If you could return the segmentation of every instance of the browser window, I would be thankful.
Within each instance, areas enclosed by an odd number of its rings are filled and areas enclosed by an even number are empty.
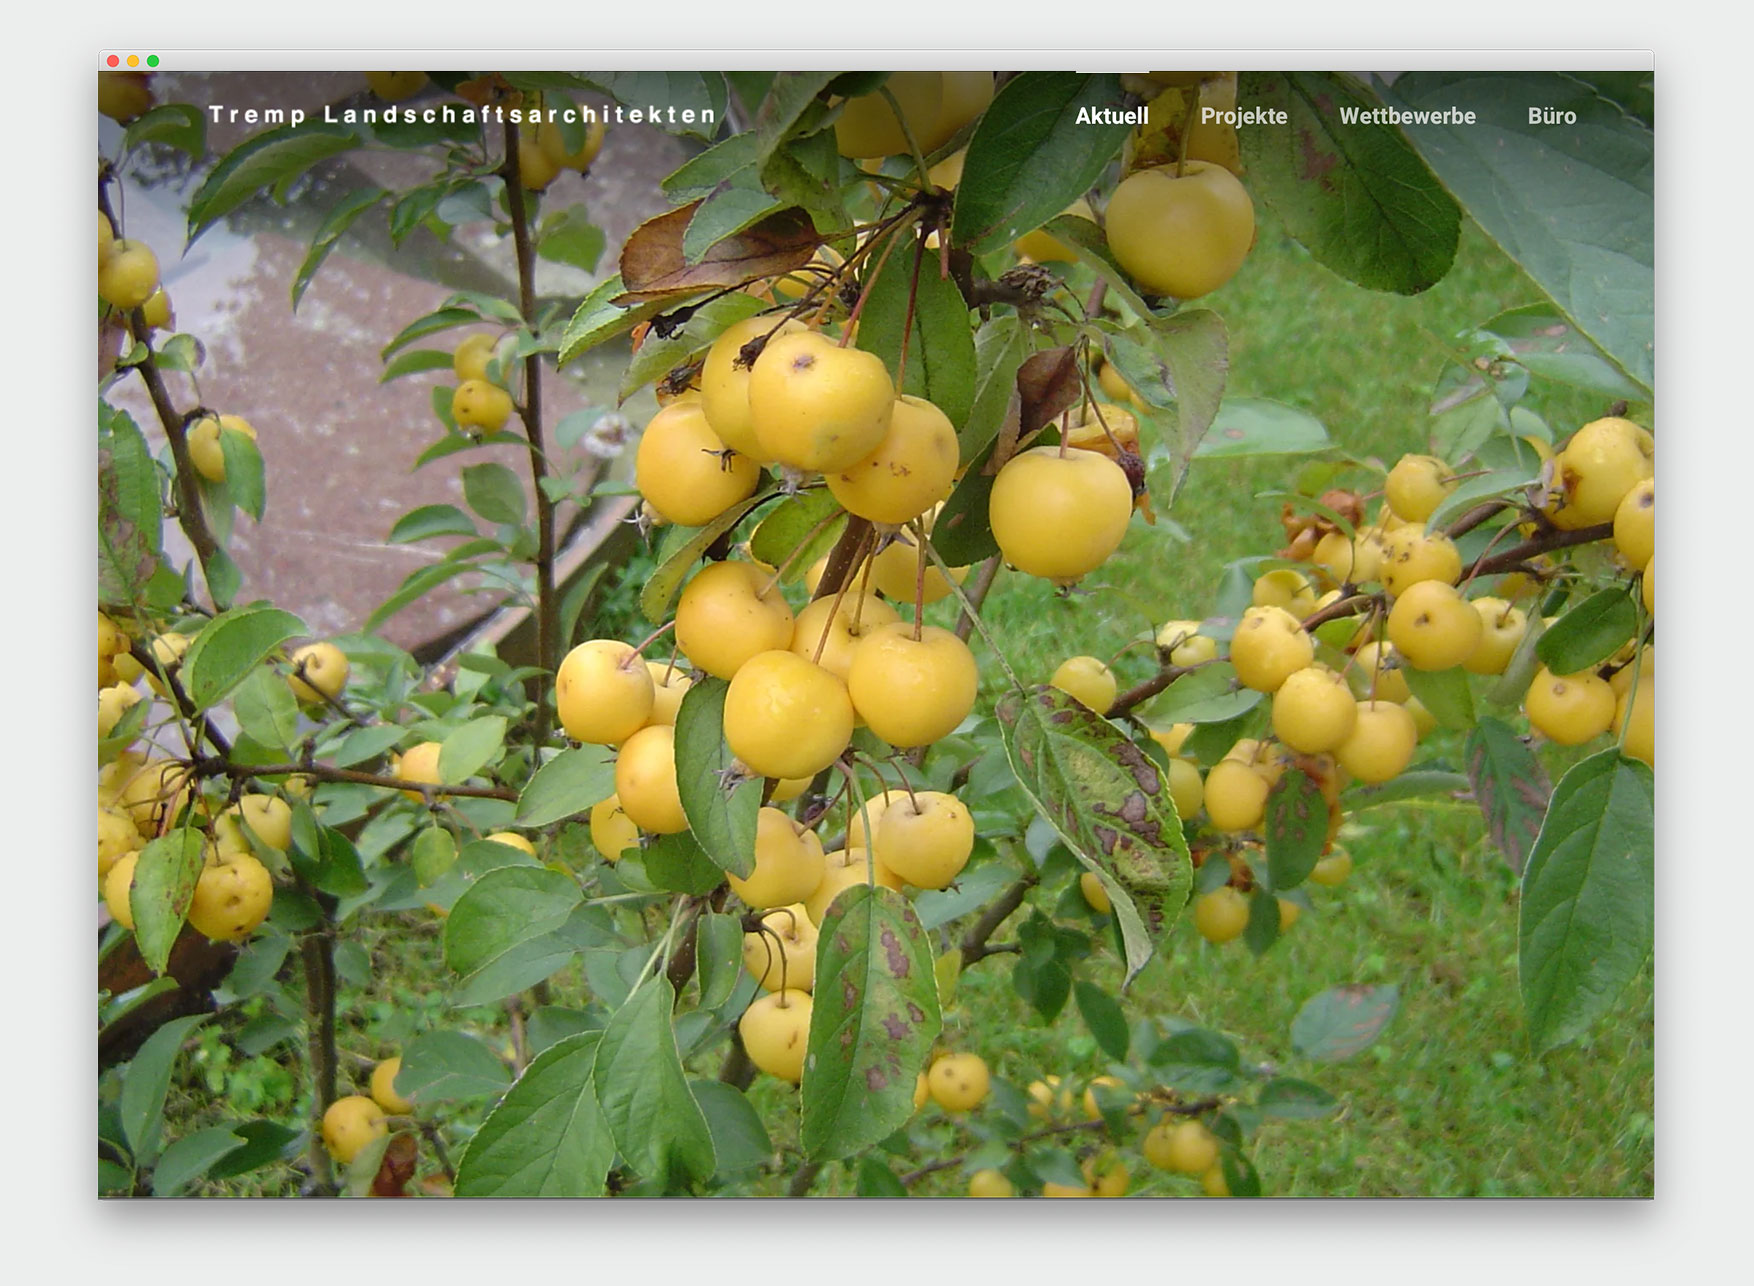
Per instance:
[[[1655,79],[1649,53],[1229,58],[946,56],[929,66],[664,66],[563,54],[281,57],[115,48],[98,54],[98,1193],[120,1196],[1652,1197],[1655,1179]]]

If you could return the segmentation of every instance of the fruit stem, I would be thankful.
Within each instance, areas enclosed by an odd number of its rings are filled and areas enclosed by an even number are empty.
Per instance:
[[[926,243],[917,224],[914,229],[915,252],[898,358],[895,379],[895,387],[899,396],[905,384],[905,372],[910,340],[914,331],[919,279]]]
[[[812,663],[819,665],[829,632],[840,609],[840,604],[851,581],[851,576],[843,574],[841,578],[841,585],[835,590],[832,604],[811,658]],[[867,547],[875,539],[874,530],[868,526],[861,534],[859,544],[854,557],[862,556]],[[824,579],[828,578],[826,569]]]
[[[1024,686],[984,624],[979,618],[979,610],[952,575],[938,550],[929,541],[924,545],[933,562],[943,575],[949,588],[957,599],[973,629],[979,632],[984,642],[988,645],[1006,676],[1014,688],[1021,690]]]
[[[537,520],[537,550],[534,558],[537,580],[537,665],[550,676],[558,671],[560,659],[559,646],[558,598],[555,581],[555,506],[542,485],[547,472],[542,421],[540,354],[532,352],[525,359],[524,403],[517,408],[525,429]],[[504,127],[506,197],[516,253],[520,317],[533,333],[539,327],[534,280],[534,254],[521,179],[518,126],[508,119]],[[552,724],[550,701],[553,683],[536,684],[533,742],[538,745],[546,743]]]
[[[641,656],[646,648],[674,628],[675,620],[671,619],[650,634],[635,647],[629,657],[624,659],[622,665],[630,665],[634,658]],[[674,665],[674,652],[671,664]]]
[[[912,525],[917,551],[917,559],[912,638],[916,643],[921,641],[924,603],[924,584],[928,562],[926,549],[927,539],[922,522],[916,518]]]
[[[1179,179],[1184,177],[1191,137],[1191,133],[1198,109],[1200,93],[1198,85],[1187,88],[1188,103],[1182,119],[1174,177]]]
[[[879,92],[887,103],[902,131],[922,189],[931,189],[929,170],[918,142],[907,117],[889,86],[885,84],[879,87]]]
[[[831,524],[843,516],[844,510],[837,507],[808,530],[793,549],[775,570],[771,579],[757,596],[764,599],[779,583],[785,573],[818,536]]]
[[[884,266],[900,239],[899,232],[886,237],[884,248],[875,265],[864,280],[859,297],[844,324],[839,346],[844,348],[849,344],[854,333],[854,324],[858,319]],[[913,210],[911,206],[891,220],[891,228],[902,221]],[[867,250],[880,234],[873,234],[873,240],[860,249]],[[853,257],[849,257],[848,268],[853,264]]]

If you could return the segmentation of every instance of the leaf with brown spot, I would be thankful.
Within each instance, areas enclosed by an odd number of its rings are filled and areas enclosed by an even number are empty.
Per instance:
[[[806,212],[798,208],[783,209],[715,243],[694,263],[684,253],[684,236],[699,201],[647,220],[631,233],[621,252],[620,274],[626,290],[609,302],[618,306],[697,294],[707,290],[735,288],[761,278],[782,275],[805,265],[822,242]]]
[[[1326,843],[1329,817],[1328,805],[1316,782],[1300,768],[1294,766],[1286,769],[1270,790],[1266,806],[1266,847],[1269,875],[1275,892],[1287,891],[1303,883],[1314,868]]]
[[[1493,843],[1520,877],[1542,827],[1552,790],[1549,777],[1532,749],[1506,723],[1490,717],[1481,719],[1469,736],[1466,749],[1467,774]]]
[[[1110,723],[1057,688],[1043,685],[1006,694],[996,710],[1007,755],[1022,787],[1079,860],[1096,875],[1110,897],[1122,934],[1129,982],[1143,968],[1187,901],[1193,874],[1180,823],[1165,780],[1152,759]]]
[[[887,1137],[912,1117],[915,1076],[926,1061],[942,1024],[932,945],[911,904],[891,889],[855,884],[832,902],[818,940],[817,980],[801,1094],[803,1147],[812,1162],[823,1162],[849,1156]]]

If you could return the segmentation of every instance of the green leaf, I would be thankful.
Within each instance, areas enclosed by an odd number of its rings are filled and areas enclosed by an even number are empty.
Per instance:
[[[224,471],[224,486],[235,504],[258,522],[262,519],[266,501],[263,462],[256,441],[241,431],[223,429],[219,435]]]
[[[448,504],[432,504],[419,507],[405,514],[396,522],[387,539],[392,544],[406,543],[441,536],[458,536],[475,537],[480,534],[474,520],[456,506]]]
[[[758,138],[751,130],[731,134],[725,139],[691,158],[662,180],[660,186],[672,203],[680,205],[692,200],[704,198],[739,172],[757,164]]]
[[[232,708],[241,730],[254,741],[273,749],[290,751],[299,739],[299,715],[297,703],[283,677],[267,666],[261,666],[249,673],[238,686],[233,697]]]
[[[1316,783],[1300,768],[1293,766],[1287,768],[1270,789],[1266,805],[1266,848],[1270,880],[1274,891],[1285,892],[1304,882],[1317,863],[1326,844],[1329,815],[1328,805]]]
[[[1427,671],[1404,665],[1401,671],[1413,695],[1421,701],[1442,726],[1462,730],[1470,729],[1475,721],[1473,695],[1467,672],[1460,667],[1437,671]]]
[[[724,1082],[697,1078],[689,1080],[689,1086],[706,1119],[717,1160],[717,1172],[722,1175],[753,1169],[774,1161],[774,1149],[760,1117],[743,1093],[733,1086]]]
[[[622,71],[596,71],[580,73],[576,79],[585,86],[601,90],[628,108],[644,112],[657,105],[649,119],[649,125],[666,133],[690,135],[709,141],[725,118],[729,94],[722,74],[716,71]],[[673,108],[674,119],[664,113]],[[528,77],[531,73],[513,74]]]
[[[564,366],[585,352],[631,330],[641,322],[648,320],[676,304],[676,299],[668,298],[622,307],[609,302],[627,291],[621,277],[619,273],[594,287],[580,304],[563,332],[557,364]]]
[[[174,1067],[184,1041],[190,1032],[211,1015],[197,1014],[171,1020],[160,1027],[147,1038],[129,1064],[123,1079],[118,1107],[124,1136],[136,1166],[149,1166],[156,1157],[164,1105]]]
[[[698,529],[665,558],[648,580],[641,595],[640,606],[647,619],[656,624],[668,621],[676,598],[694,565],[717,539],[735,526],[753,508],[767,498],[770,493],[764,490],[731,506],[706,526]]]
[[[306,122],[296,126],[289,125],[254,136],[233,150],[214,167],[189,202],[187,243],[192,243],[214,224],[260,192],[295,178],[317,163],[353,149],[362,141],[351,128],[332,127],[319,122]]]
[[[606,237],[603,229],[589,220],[583,206],[576,205],[544,217],[536,238],[536,254],[543,259],[560,263],[594,274],[606,245]]]
[[[601,1032],[585,1032],[562,1040],[537,1057],[480,1126],[458,1164],[455,1192],[458,1197],[577,1197],[601,1195],[617,1149],[596,1097],[591,1076]]]
[[[1042,229],[1073,251],[1079,262],[1088,267],[1107,284],[1109,291],[1137,317],[1147,319],[1157,315],[1147,302],[1137,293],[1130,276],[1115,260],[1101,229],[1087,218],[1074,214],[1061,214],[1047,222]]]
[[[681,327],[668,336],[660,336],[653,331],[648,333],[621,377],[619,395],[622,401],[690,360],[709,346],[723,331],[761,311],[762,303],[748,294],[738,291],[701,303]]]
[[[321,827],[318,831],[318,853],[315,861],[304,860],[296,842],[292,858],[301,876],[320,890],[338,897],[351,897],[366,892],[368,887],[357,851],[346,835],[333,827]]]
[[[291,306],[296,311],[307,289],[321,266],[340,239],[361,215],[384,200],[389,194],[381,188],[373,186],[355,190],[344,197],[330,209],[313,235],[308,249],[291,286]]]
[[[1260,705],[1264,695],[1256,690],[1237,686],[1233,667],[1227,662],[1217,662],[1178,677],[1150,706],[1150,720],[1156,727],[1178,722],[1215,723],[1234,719]]]
[[[996,709],[1007,756],[1021,786],[1079,861],[1096,875],[1109,895],[1122,933],[1128,984],[1144,966],[1187,902],[1192,875],[1187,849],[1166,780],[1156,763],[1107,721],[1056,688],[1040,685],[1004,694]]]
[[[1466,749],[1468,778],[1492,840],[1517,875],[1522,876],[1545,819],[1552,789],[1545,768],[1528,744],[1502,721],[1485,716],[1470,734]]]
[[[131,150],[143,143],[160,143],[180,150],[197,163],[205,158],[205,116],[195,105],[188,103],[167,103],[153,108],[130,123],[124,131],[123,145],[125,150]]]
[[[1654,387],[1654,139],[1649,128],[1574,78],[1560,73],[1417,72],[1380,91],[1385,101],[1404,110],[1453,107],[1476,112],[1476,124],[1408,123],[1401,128],[1443,184],[1485,231],[1554,301],[1569,320],[1648,393]],[[1570,110],[1578,123],[1559,127],[1530,121],[1530,109]]]
[[[1431,287],[1449,271],[1459,243],[1461,212],[1394,124],[1371,124],[1356,115],[1381,106],[1367,88],[1349,75],[1317,72],[1244,72],[1239,95],[1251,104],[1287,113],[1288,126],[1240,130],[1251,195],[1272,205],[1289,231],[1322,264],[1350,280],[1374,290],[1414,294]]]
[[[244,1141],[228,1127],[216,1126],[193,1131],[168,1145],[153,1170],[153,1192],[155,1196],[175,1196],[206,1174],[214,1164],[243,1145]]]
[[[1654,775],[1650,767],[1611,748],[1578,763],[1560,779],[1523,876],[1518,928],[1520,984],[1532,1047],[1539,1053],[1582,1035],[1637,975],[1651,954],[1654,938]]]
[[[1292,1044],[1299,1054],[1319,1062],[1339,1062],[1358,1054],[1373,1044],[1398,1007],[1398,987],[1392,984],[1377,985],[1349,984],[1328,989],[1313,997],[1302,1006],[1293,1021],[1291,1032]]]
[[[1325,450],[1332,445],[1322,422],[1308,413],[1269,399],[1233,397],[1224,400],[1211,427],[1194,452],[1195,459],[1225,459],[1264,455],[1284,455],[1307,454]]]
[[[158,470],[143,435],[128,414],[99,401],[98,502],[99,594],[109,601],[124,602],[132,601],[159,569],[163,511]]]
[[[387,362],[395,353],[415,341],[457,326],[479,324],[483,319],[477,310],[446,305],[410,323],[380,351],[380,359]]]
[[[460,1032],[443,1030],[424,1033],[406,1044],[401,1054],[402,1062],[392,1087],[399,1096],[417,1105],[502,1094],[512,1083],[512,1075],[501,1059],[480,1040]]]
[[[1355,785],[1345,789],[1340,798],[1341,807],[1348,813],[1386,804],[1425,797],[1442,796],[1452,797],[1471,788],[1469,778],[1459,773],[1433,769],[1404,772],[1387,782],[1374,785]]]
[[[1208,310],[1183,310],[1168,318],[1156,318],[1115,335],[1105,346],[1120,375],[1153,410],[1141,416],[1141,430],[1156,431],[1158,450],[1167,455],[1170,473],[1152,484],[1152,497],[1167,510],[1173,502],[1191,465],[1221,412],[1228,367],[1228,333],[1220,316]]]
[[[954,425],[964,425],[973,405],[976,379],[976,356],[968,306],[954,281],[939,274],[939,257],[925,250],[923,239],[912,242],[914,230],[906,225],[894,234],[902,239],[871,284],[859,322],[858,347],[881,358],[893,378],[906,351],[906,366],[898,393],[922,397],[936,405]],[[907,325],[910,291],[913,297],[912,326]]]
[[[297,617],[277,608],[258,605],[234,609],[219,615],[202,628],[183,659],[180,680],[188,696],[198,709],[210,708],[237,687],[271,653],[289,639],[310,633],[306,624]]]
[[[709,1179],[716,1166],[713,1142],[706,1119],[683,1071],[672,1023],[675,991],[661,974],[640,984],[611,1018],[598,1047],[593,1077],[602,1111],[620,1152],[640,1175],[671,1186]]]
[[[1307,1081],[1289,1077],[1275,1077],[1262,1087],[1256,1101],[1256,1108],[1267,1116],[1285,1119],[1319,1119],[1333,1113],[1338,1107],[1338,1100],[1324,1089]]]
[[[890,1166],[873,1154],[861,1157],[856,1171],[855,1195],[859,1197],[904,1198],[908,1196],[907,1190]]]
[[[801,120],[817,101],[818,96],[836,76],[833,72],[781,71],[773,79],[754,117],[754,133],[756,137],[756,164],[762,165],[795,133]]]
[[[962,180],[957,188],[953,217],[953,241],[978,256],[994,252],[1057,215],[1092,188],[1127,136],[1129,125],[1079,123],[1080,110],[1120,107],[1123,97],[1117,75],[1027,71],[1012,78],[998,93],[978,123],[968,145]]]
[[[527,501],[523,485],[517,474],[505,465],[494,462],[465,467],[462,473],[465,500],[471,510],[490,522],[518,524],[524,522],[527,512]]]
[[[817,946],[817,973],[801,1092],[801,1140],[807,1156],[817,1162],[844,1158],[871,1146],[905,1124],[912,1115],[915,1082],[941,1029],[941,1018],[931,943],[909,903],[897,892],[877,886],[853,885],[833,901],[822,924]]]
[[[197,829],[178,829],[147,844],[140,851],[129,896],[129,904],[141,957],[155,974],[163,975],[182,926],[204,862],[204,838]]]
[[[564,751],[540,767],[520,794],[516,822],[521,827],[543,827],[585,812],[614,793],[614,754],[602,747],[588,746]]]
[[[506,866],[481,875],[458,900],[446,920],[444,934],[445,965],[461,975],[470,975],[484,969],[523,943],[550,937],[563,926],[583,899],[577,885],[569,875],[542,867]]]
[[[756,171],[752,165],[738,177],[745,181],[732,180],[722,183],[706,196],[690,218],[682,240],[682,252],[686,263],[695,264],[718,242],[748,228],[764,218],[785,208],[787,203],[775,199],[757,185]]]
[[[723,870],[702,848],[691,832],[683,832],[659,836],[644,849],[643,856],[646,877],[658,888],[694,896],[705,896],[723,883]]]
[[[844,524],[828,521],[843,510],[827,487],[812,487],[786,498],[763,517],[751,536],[749,549],[755,559],[775,567],[783,567],[782,581],[789,584],[800,581],[808,569],[834,545]]]
[[[1016,388],[1017,371],[1030,352],[1021,323],[1014,314],[1006,314],[983,325],[975,336],[975,360],[976,374],[972,405],[966,420],[958,424],[961,463],[970,464],[992,445],[1004,423]]]
[[[1600,348],[1549,304],[1543,303],[1511,309],[1488,320],[1479,329],[1503,340],[1504,347],[1530,374],[1597,394],[1605,400],[1641,401],[1648,396],[1648,392],[1621,372]]]
[[[439,779],[445,784],[459,784],[479,772],[503,750],[507,720],[503,715],[475,716],[443,739],[438,762]]]
[[[760,778],[746,778],[727,790],[723,781],[736,760],[726,745],[723,732],[723,708],[729,685],[725,680],[707,676],[694,682],[682,698],[675,725],[675,775],[683,809],[694,837],[707,857],[720,869],[744,879],[753,874],[757,817],[761,807],[762,783]]]
[[[1130,1042],[1130,1032],[1125,1014],[1116,1000],[1093,983],[1081,980],[1074,983],[1074,991],[1079,1011],[1099,1047],[1112,1059],[1118,1062],[1126,1059]]]
[[[308,1137],[302,1132],[268,1119],[258,1119],[231,1125],[228,1129],[242,1140],[241,1145],[208,1166],[207,1177],[213,1180],[232,1178],[273,1162],[289,1160],[298,1151],[298,1145]]]
[[[1554,676],[1568,676],[1591,668],[1606,660],[1632,638],[1638,628],[1638,610],[1624,586],[1600,590],[1566,612],[1547,629],[1536,644],[1536,655]]]
[[[407,349],[388,361],[379,377],[379,384],[387,383],[406,376],[440,370],[454,371],[455,360],[453,353],[444,349]]]
[[[698,922],[696,942],[697,975],[700,982],[700,1008],[704,1010],[715,1009],[729,999],[737,982],[740,969],[743,931],[737,916],[714,912],[705,912]]]

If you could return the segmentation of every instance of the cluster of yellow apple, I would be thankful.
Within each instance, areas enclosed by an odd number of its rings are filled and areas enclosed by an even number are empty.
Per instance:
[[[607,127],[599,112],[594,120],[584,124],[585,134],[577,150],[569,151],[559,125],[554,122],[543,122],[533,131],[520,134],[518,145],[519,171],[523,187],[535,191],[545,190],[565,168],[585,174],[603,147]]]
[[[320,1125],[323,1141],[333,1160],[343,1165],[349,1165],[367,1145],[388,1133],[388,1116],[407,1116],[413,1111],[413,1105],[395,1092],[394,1081],[401,1068],[401,1057],[395,1056],[376,1063],[369,1081],[369,1093],[347,1095],[337,1098],[325,1111]]]
[[[465,431],[498,432],[508,422],[515,408],[511,389],[516,363],[504,356],[499,363],[497,383],[491,372],[490,364],[499,353],[501,337],[487,332],[478,332],[465,337],[453,351],[453,369],[460,382],[452,395],[451,414],[457,427]]]
[[[122,124],[126,124],[143,115],[155,105],[155,97],[150,85],[150,73],[133,70],[99,71],[98,78],[98,112]]]
[[[273,900],[273,876],[255,855],[257,845],[281,854],[290,847],[292,816],[285,797],[247,792],[222,808],[198,793],[187,763],[133,750],[138,732],[98,774],[98,870],[100,891],[113,919],[130,929],[134,927],[131,899],[140,849],[167,832],[187,805],[206,818],[205,862],[186,915],[190,925],[214,941],[234,941],[249,936],[267,916]],[[137,685],[143,677],[154,696],[166,696],[160,672],[173,674],[193,640],[176,630],[157,633],[149,647],[157,669],[147,669],[134,657],[129,637],[113,617],[98,612],[98,739],[110,740],[128,712],[145,698]],[[297,700],[313,704],[338,695],[347,679],[347,657],[331,643],[318,642],[294,651],[287,681]],[[304,796],[311,786],[301,777],[287,780],[286,791]]]
[[[99,209],[98,264],[98,290],[101,300],[112,308],[128,313],[141,309],[148,329],[168,328],[174,323],[170,302],[161,284],[159,263],[153,251],[143,241],[118,237],[109,216]]]
[[[1155,1168],[1171,1173],[1199,1176],[1203,1188],[1210,1196],[1230,1195],[1220,1159],[1221,1142],[1198,1117],[1168,1111],[1146,1130],[1138,1146],[1145,1161]],[[1122,1197],[1128,1192],[1131,1178],[1124,1162],[1113,1148],[1105,1148],[1082,1161],[1083,1185],[1044,1182],[1040,1195],[1051,1198]],[[1027,1086],[1028,1114],[1044,1123],[1057,1124],[1074,1116],[1074,1092],[1072,1086],[1057,1075],[1049,1075]],[[981,1169],[970,1175],[968,1192],[971,1197],[1015,1197],[1016,1187],[1001,1170]],[[1098,1091],[1111,1095],[1123,1088],[1120,1079],[1105,1075],[1092,1078],[1080,1098],[1084,1120],[1094,1122],[1103,1116]]]
[[[1311,879],[1337,885],[1350,869],[1350,857],[1331,846],[1342,818],[1337,799],[1346,781],[1383,784],[1407,769],[1419,740],[1438,725],[1407,684],[1406,669],[1503,675],[1524,639],[1529,616],[1513,599],[1534,587],[1526,575],[1505,576],[1500,595],[1466,596],[1463,563],[1452,538],[1426,524],[1459,481],[1443,460],[1409,453],[1388,471],[1382,514],[1350,535],[1330,523],[1326,532],[1302,531],[1292,547],[1314,565],[1312,574],[1281,567],[1261,574],[1225,653],[1197,620],[1170,620],[1155,636],[1162,658],[1188,668],[1228,659],[1241,685],[1271,697],[1271,738],[1243,738],[1205,774],[1181,751],[1192,724],[1150,729],[1169,757],[1169,788],[1180,817],[1190,821],[1201,813],[1215,831],[1242,837],[1262,830],[1270,790],[1293,763],[1313,779],[1329,804],[1328,850]],[[1615,549],[1629,571],[1640,575],[1647,610],[1653,608],[1654,482],[1650,434],[1628,420],[1611,418],[1586,424],[1553,459],[1554,486],[1545,517],[1563,531],[1611,525]],[[1523,703],[1532,727],[1551,741],[1572,746],[1621,728],[1626,753],[1654,763],[1654,648],[1629,644],[1602,673],[1555,676],[1540,668]],[[1116,699],[1116,678],[1100,659],[1082,655],[1063,662],[1050,681],[1098,713],[1107,714]],[[1194,925],[1210,941],[1228,941],[1244,933],[1249,905],[1239,889],[1229,884],[1194,899]],[[1306,628],[1304,622],[1346,594],[1380,585],[1387,616],[1337,617]],[[1088,877],[1084,896],[1099,912],[1108,909],[1101,887]],[[1299,913],[1298,904],[1280,898],[1280,928],[1289,928]],[[1318,644],[1327,644],[1335,665],[1318,660]],[[1236,883],[1247,884],[1246,867],[1233,862]]]

